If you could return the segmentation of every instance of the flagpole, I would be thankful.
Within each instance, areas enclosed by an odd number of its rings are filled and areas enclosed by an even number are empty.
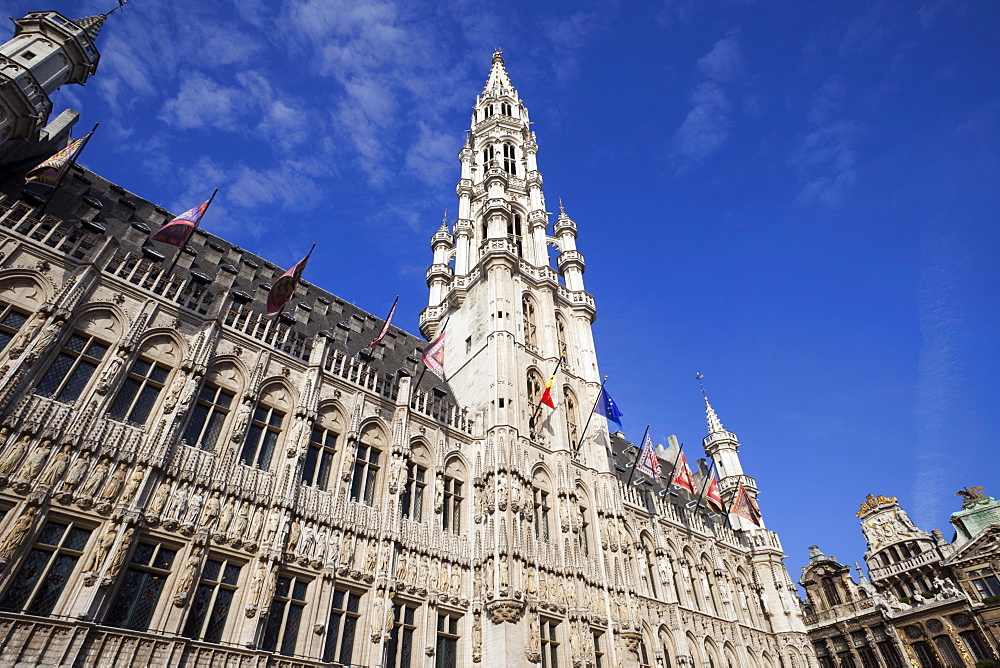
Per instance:
[[[714,473],[714,469],[715,463],[713,459],[709,469],[707,478],[705,483],[695,503],[691,508],[697,508],[701,503],[707,490],[711,483]]]
[[[650,425],[648,423],[646,429],[642,438],[640,441],[639,451],[636,458],[635,462],[633,463],[632,470],[629,477],[626,487],[631,484],[635,471],[637,465],[642,454],[644,450],[644,446],[646,438],[648,434],[649,429]]]
[[[598,405],[603,395],[603,391],[608,377],[607,374],[602,382],[593,407],[589,415],[581,434],[579,441],[581,445],[584,441],[586,433],[593,415],[596,411]]]
[[[175,267],[180,256],[187,244],[187,240],[193,235],[195,230],[197,230],[203,216],[207,211],[219,190],[219,188],[215,188],[213,193],[206,205],[205,209],[199,217],[191,231],[187,236],[183,245],[179,247],[177,252],[174,258],[165,273],[168,277]]]
[[[60,186],[65,176],[76,162],[77,156],[81,154],[100,123],[95,123],[93,129],[85,137],[79,148],[75,151],[71,157],[61,169],[57,177],[56,181],[42,206],[39,216],[40,217],[44,214],[51,199]]]
[[[316,242],[313,242],[312,246],[310,250],[300,263],[304,264],[308,262],[316,246]],[[280,317],[283,311],[284,306],[287,302],[291,300],[291,294],[288,299],[280,305],[279,311],[274,314],[274,318]],[[293,286],[292,290],[292,294],[294,294],[294,291],[298,284],[300,279],[296,279]]]
[[[540,399],[535,411],[532,416],[529,425],[533,425],[540,411],[542,403]],[[557,373],[560,366],[563,360],[563,356],[561,354],[557,363],[557,364],[550,377],[550,381],[554,379],[555,374]]]

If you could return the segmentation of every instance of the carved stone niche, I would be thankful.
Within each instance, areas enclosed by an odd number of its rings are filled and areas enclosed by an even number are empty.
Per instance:
[[[489,614],[494,624],[500,624],[505,622],[516,623],[520,618],[525,606],[522,601],[509,600],[495,600],[486,605],[486,609]]]
[[[638,651],[641,639],[641,634],[637,632],[630,632],[622,632],[621,637],[626,647],[629,651],[637,653]]]

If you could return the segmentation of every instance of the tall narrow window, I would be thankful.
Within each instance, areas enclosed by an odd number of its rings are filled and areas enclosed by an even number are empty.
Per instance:
[[[647,539],[642,538],[642,558],[645,569],[645,578],[648,582],[648,588],[650,595],[654,598],[658,597],[658,589],[656,585],[657,581],[656,571],[654,563],[653,553]]]
[[[413,648],[414,638],[416,628],[415,619],[417,607],[412,605],[396,604],[393,608],[394,625],[387,646],[386,668],[411,668],[414,654]]]
[[[13,338],[28,319],[28,314],[8,304],[0,303],[0,351],[2,351]]]
[[[971,584],[975,587],[981,601],[981,599],[991,596],[1000,596],[1000,581],[994,574],[992,569],[987,567],[969,573]]]
[[[277,651],[284,655],[294,655],[305,603],[308,583],[296,577],[279,575],[274,597],[271,603],[261,648],[267,651]]]
[[[558,668],[558,649],[559,643],[557,633],[558,622],[541,618],[540,623],[541,663],[542,668]]]
[[[268,470],[277,442],[282,430],[284,414],[276,409],[265,405],[258,405],[255,409],[242,451],[241,460],[244,464],[255,466],[262,470]]]
[[[418,522],[423,522],[424,495],[426,484],[426,468],[414,462],[409,462],[406,471],[406,481],[400,499],[400,505],[402,516]]]
[[[604,656],[605,656],[603,641],[603,633],[594,630],[593,635],[595,662],[595,668],[605,668]]]
[[[380,450],[363,443],[359,443],[355,460],[351,493],[351,500],[359,501],[367,505],[373,505],[375,487],[379,466]]]
[[[457,648],[459,636],[458,629],[460,617],[439,613],[437,620],[437,644],[435,668],[457,668]]]
[[[835,584],[830,577],[822,578],[822,585],[829,605],[832,606],[837,605],[841,603],[841,598]]]
[[[208,451],[212,451],[217,443],[234,398],[234,393],[220,387],[206,384],[201,390],[182,438],[188,445],[195,446]]]
[[[136,548],[118,591],[105,619],[105,625],[140,631],[146,631],[154,613],[165,582],[170,573],[177,551],[157,544],[140,543]]]
[[[345,665],[351,665],[359,616],[360,595],[337,588],[334,592],[323,657],[324,662],[338,662]]]
[[[330,474],[333,467],[337,434],[324,426],[320,425],[313,428],[311,434],[302,471],[302,480],[305,485],[314,486],[320,489],[329,490]]]
[[[461,511],[463,499],[463,482],[445,474],[444,481],[442,519],[443,528],[452,531],[456,533],[460,533],[461,521]]]
[[[495,156],[495,151],[493,145],[489,145],[484,148],[483,154],[483,163],[486,169],[490,168]]]
[[[516,175],[516,159],[515,148],[513,144],[509,142],[505,142],[503,145],[504,171],[511,175]]]
[[[59,353],[46,372],[36,389],[37,394],[65,403],[75,402],[86,387],[93,373],[108,350],[108,344],[97,340],[89,334],[74,332]]]
[[[226,560],[208,559],[203,569],[200,582],[194,595],[190,613],[182,635],[189,638],[215,643],[220,642],[236,590],[241,567]]]
[[[640,639],[639,652],[639,668],[652,668],[652,664],[650,662],[646,645],[643,639]],[[710,664],[709,668],[715,668],[710,659]]]
[[[551,508],[549,504],[549,497],[547,491],[534,487],[533,492],[534,522],[535,537],[540,540],[547,541],[550,539],[549,523],[549,515]]]
[[[132,366],[108,412],[108,416],[113,420],[139,425],[144,425],[165,383],[170,371],[166,366],[143,359],[137,359]]]
[[[42,616],[50,615],[75,568],[91,534],[91,530],[79,527],[75,523],[47,521],[41,531],[33,547],[24,560],[0,601],[0,610]]]

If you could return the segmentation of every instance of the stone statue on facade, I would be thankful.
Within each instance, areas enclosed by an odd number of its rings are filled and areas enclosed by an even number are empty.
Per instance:
[[[104,456],[98,463],[88,477],[80,491],[80,495],[86,497],[91,497],[95,496],[101,485],[109,469],[110,460]]]
[[[52,440],[46,437],[29,455],[17,477],[26,481],[33,481],[37,479],[41,471],[51,452]]]
[[[211,495],[206,503],[198,526],[211,528],[215,523],[219,516],[221,511],[220,491],[216,490]]]
[[[117,535],[117,526],[112,524],[108,526],[104,532],[100,537],[98,543],[91,553],[90,557],[84,570],[88,572],[96,573],[100,571],[101,566],[107,558],[114,543]]]
[[[126,475],[124,466],[118,466],[113,472],[103,490],[100,498],[107,501],[115,501],[119,496],[123,487]]]
[[[67,475],[60,488],[71,492],[77,487],[86,474],[89,467],[89,459],[85,456],[81,454],[73,463],[70,467]]]
[[[106,578],[111,579],[115,578],[119,573],[126,560],[135,532],[135,528],[129,527],[124,534],[119,546],[110,563],[108,571],[106,573]]]
[[[10,529],[0,545],[0,563],[4,564],[9,561],[28,534],[31,528],[38,510],[37,506],[28,506]]]
[[[47,468],[39,480],[40,484],[46,485],[50,487],[56,485],[68,468],[70,456],[70,446],[64,445],[52,460]]]
[[[26,454],[32,439],[32,435],[25,431],[17,441],[0,459],[0,476],[6,477],[10,477],[17,468],[19,464]]]
[[[165,480],[160,482],[150,501],[148,508],[148,516],[159,516],[163,510],[169,495],[171,486],[169,481]]]

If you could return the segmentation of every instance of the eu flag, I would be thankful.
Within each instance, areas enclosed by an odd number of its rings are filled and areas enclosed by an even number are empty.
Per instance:
[[[615,422],[620,428],[622,427],[621,418],[623,414],[618,408],[615,402],[602,386],[600,399],[596,403],[594,412],[603,416],[610,421]]]

